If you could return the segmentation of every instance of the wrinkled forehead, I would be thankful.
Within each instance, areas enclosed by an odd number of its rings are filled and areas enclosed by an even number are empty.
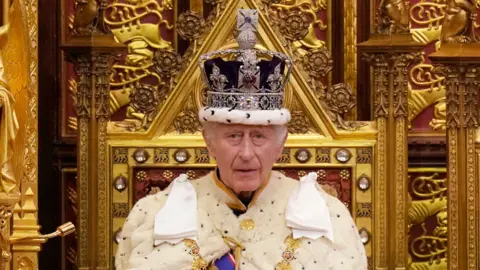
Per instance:
[[[246,133],[255,132],[253,131],[258,132],[267,133],[274,132],[274,126],[270,125],[254,125],[232,124],[226,124],[220,123],[215,126],[216,131],[221,133],[238,132]]]

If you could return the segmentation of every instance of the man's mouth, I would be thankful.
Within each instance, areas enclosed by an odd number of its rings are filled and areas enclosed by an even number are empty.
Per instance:
[[[252,172],[256,170],[254,169],[237,169],[237,171],[246,173],[247,172]]]

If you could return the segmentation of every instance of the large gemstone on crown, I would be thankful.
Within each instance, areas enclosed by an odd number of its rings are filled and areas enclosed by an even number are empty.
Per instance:
[[[256,110],[259,108],[258,103],[258,98],[257,98],[253,96],[241,96],[239,99],[239,106],[241,110]]]
[[[242,79],[242,81],[243,85],[247,88],[250,88],[254,86],[256,82],[256,76],[250,73],[245,73]]]

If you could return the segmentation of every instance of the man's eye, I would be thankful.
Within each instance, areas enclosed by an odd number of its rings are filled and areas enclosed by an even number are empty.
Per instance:
[[[242,136],[239,134],[231,134],[230,133],[229,138],[239,138]]]
[[[264,138],[266,137],[262,134],[257,134],[253,136],[255,137],[253,138],[260,139]]]

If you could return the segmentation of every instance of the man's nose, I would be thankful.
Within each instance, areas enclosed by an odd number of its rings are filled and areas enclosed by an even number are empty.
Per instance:
[[[254,146],[250,138],[249,137],[245,137],[243,141],[242,147],[240,151],[239,155],[241,159],[247,161],[253,158],[254,154],[253,148]]]

